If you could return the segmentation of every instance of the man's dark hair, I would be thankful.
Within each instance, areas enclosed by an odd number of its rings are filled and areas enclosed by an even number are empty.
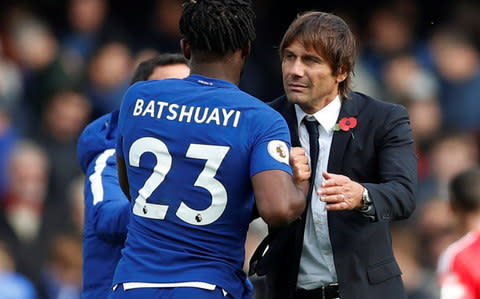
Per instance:
[[[228,52],[239,50],[247,44],[255,39],[255,33],[254,24],[255,14],[251,6],[250,1],[244,0],[191,0],[183,2],[184,9],[180,21],[180,29],[182,36],[188,43],[193,50],[225,56]]]
[[[453,209],[459,212],[463,213],[474,212],[480,210],[480,168],[476,167],[460,173],[454,177],[450,183],[450,199]]]
[[[311,47],[327,61],[332,69],[333,75],[335,75],[346,72],[348,76],[344,81],[339,84],[339,93],[345,99],[350,90],[351,80],[351,75],[353,73],[356,55],[356,40],[347,23],[341,18],[333,14],[315,11],[308,11],[299,15],[291,24],[284,35],[279,48],[279,52],[281,59],[283,59],[285,48],[289,47],[293,42],[298,41],[307,49]]]
[[[136,69],[132,78],[130,84],[133,84],[139,81],[146,81],[153,72],[156,67],[161,66],[166,66],[170,65],[183,64],[187,65],[187,62],[182,54],[178,53],[162,53],[157,56],[142,62],[139,65]]]

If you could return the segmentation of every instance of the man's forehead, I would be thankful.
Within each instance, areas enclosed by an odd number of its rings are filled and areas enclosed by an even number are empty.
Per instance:
[[[321,52],[317,48],[313,46],[313,44],[306,43],[298,40],[296,40],[286,47],[285,46],[285,50],[290,52],[294,52],[298,54],[302,53],[302,55],[307,55],[318,56],[323,58],[324,57]]]

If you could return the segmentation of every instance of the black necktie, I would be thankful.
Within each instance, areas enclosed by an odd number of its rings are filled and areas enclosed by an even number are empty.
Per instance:
[[[317,120],[313,118],[311,120],[308,116],[303,119],[303,121],[308,131],[309,137],[310,151],[311,171],[310,186],[307,198],[307,203],[311,200],[313,189],[315,182],[317,163],[318,165],[319,146],[318,139],[319,137],[318,124]]]

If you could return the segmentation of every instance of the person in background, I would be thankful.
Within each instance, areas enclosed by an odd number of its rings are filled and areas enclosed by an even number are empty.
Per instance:
[[[57,218],[59,225],[69,225],[69,220],[62,216],[62,211],[69,209],[67,198],[67,187],[76,176],[81,174],[81,170],[76,160],[76,150],[77,140],[81,132],[91,119],[91,106],[89,100],[82,93],[72,90],[63,90],[55,93],[52,97],[48,99],[42,113],[42,123],[37,129],[31,138],[44,148],[49,158],[51,167],[50,172],[48,196],[46,204],[49,211],[52,211],[52,217]]]
[[[436,73],[439,81],[439,88],[438,99],[442,116],[442,129],[477,134],[480,130],[480,121],[478,117],[480,113],[480,103],[477,96],[480,91],[480,55],[477,47],[472,42],[473,36],[466,35],[463,30],[453,25],[447,25],[434,31],[429,41]],[[451,61],[451,57],[457,57],[454,64]]]
[[[268,296],[275,299],[334,298],[405,298],[406,294],[398,265],[394,257],[389,226],[390,222],[408,218],[415,209],[415,193],[417,181],[417,158],[414,152],[412,134],[406,109],[402,106],[380,101],[350,90],[350,75],[354,67],[356,52],[355,38],[345,21],[336,15],[317,11],[309,11],[299,15],[291,24],[284,35],[279,48],[282,64],[282,71],[285,94],[269,104],[287,119],[292,139],[292,147],[303,147],[310,159],[312,186],[306,209],[300,218],[285,229],[271,231],[263,245],[258,247],[251,262],[252,271],[260,275],[266,274]],[[266,244],[271,244],[263,256]]]
[[[432,197],[425,201],[417,204],[417,208],[414,214],[409,220],[414,220],[407,225],[415,228],[415,233],[418,237],[420,250],[418,256],[418,260],[422,267],[428,271],[434,276],[438,265],[439,258],[443,251],[452,243],[460,237],[455,230],[455,222],[453,214],[449,206],[448,197]]]
[[[480,252],[480,168],[477,166],[470,169],[463,171],[455,176],[451,181],[449,185],[450,195],[450,206],[455,216],[457,229],[463,237],[453,243],[444,251],[440,257],[438,265],[438,280],[440,287],[440,299],[471,299],[480,298],[480,260],[479,256]]]
[[[7,168],[7,188],[4,196],[0,201],[0,237],[2,241],[9,250],[17,272],[25,276],[34,284],[41,299],[41,269],[47,253],[51,236],[59,229],[52,221],[51,216],[45,208],[48,193],[50,162],[44,149],[34,142],[27,139],[21,139],[14,146]]]
[[[139,81],[152,80],[161,80],[167,78],[184,78],[188,76],[190,72],[190,68],[189,68],[185,59],[182,54],[178,53],[163,53],[161,54],[141,62],[138,66],[135,72],[131,81],[131,85]]]
[[[42,291],[45,293],[43,298],[56,298],[81,299],[82,273],[82,243],[81,239],[77,234],[67,233],[59,233],[53,238],[49,244],[48,253],[42,271]]]
[[[15,262],[9,250],[2,240],[0,240],[0,298],[11,299],[34,299],[38,298],[37,296],[35,287],[29,279],[15,270]]]
[[[272,226],[285,225],[298,217],[305,207],[305,195],[309,180],[299,179],[293,180],[289,157],[289,134],[287,125],[282,116],[260,100],[240,90],[238,84],[255,36],[254,25],[254,13],[249,0],[191,0],[184,3],[180,26],[182,35],[181,48],[191,68],[191,75],[184,79],[140,82],[130,87],[125,96],[120,110],[116,151],[120,184],[124,192],[132,201],[133,213],[128,226],[128,237],[114,276],[114,289],[108,298],[252,298],[252,287],[242,268],[245,255],[244,243],[253,208],[256,203],[260,216]]]
[[[444,200],[448,198],[448,185],[452,178],[459,173],[476,165],[480,162],[480,152],[475,134],[463,131],[456,131],[440,130],[439,134],[434,135],[430,142],[426,157],[429,166],[428,173],[418,185],[417,200],[417,204],[425,202],[434,197],[439,197]]]
[[[118,108],[120,105],[123,95],[130,85],[131,70],[133,69],[133,54],[128,44],[120,40],[113,40],[102,43],[97,49],[89,61],[86,81],[84,87],[84,91],[91,103],[92,107],[92,112],[93,118],[97,118]]]
[[[115,159],[115,140],[117,132],[118,109],[95,120],[86,127],[78,141],[77,149],[79,163],[86,176],[84,190],[85,204],[83,247],[83,277],[82,298],[106,298],[110,291],[114,270],[121,254],[127,231],[127,225],[131,208],[130,203],[122,192],[118,182],[117,169]],[[150,80],[160,80],[166,78],[182,78],[189,75],[189,69],[182,54],[176,53],[164,53],[139,64],[131,80],[131,84],[141,81]]]
[[[408,225],[398,222],[391,226],[392,244],[395,257],[402,272],[402,280],[403,280],[408,299],[438,299],[439,293],[438,287],[436,280],[435,273],[428,268],[422,265],[419,255],[425,249],[423,249],[417,232],[412,230],[412,225]]]

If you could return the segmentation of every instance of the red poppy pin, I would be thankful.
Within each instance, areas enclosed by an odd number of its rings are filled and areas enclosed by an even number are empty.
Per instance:
[[[357,126],[357,119],[354,117],[343,117],[333,128],[334,131],[338,131],[341,130],[346,132],[349,131]],[[353,132],[351,132],[352,136],[353,139],[354,137],[354,136]]]

